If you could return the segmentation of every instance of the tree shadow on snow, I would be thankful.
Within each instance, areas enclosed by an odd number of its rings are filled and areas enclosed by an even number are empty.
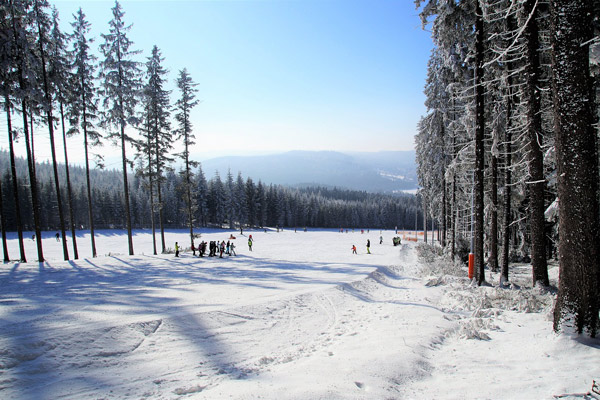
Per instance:
[[[220,320],[211,324],[210,318],[218,312],[203,312],[202,307],[181,307],[181,298],[170,295],[168,290],[194,291],[186,285],[204,283],[215,285],[258,288],[281,291],[286,289],[281,283],[296,285],[337,284],[343,276],[365,276],[374,266],[362,264],[306,263],[254,258],[249,266],[247,257],[180,259],[166,255],[158,256],[106,257],[101,265],[92,259],[73,260],[64,262],[16,265],[4,274],[0,273],[0,304],[8,305],[0,319],[0,372],[11,377],[0,385],[0,397],[13,397],[25,399],[49,399],[63,396],[94,397],[103,393],[125,393],[133,373],[136,381],[148,379],[147,385],[153,386],[151,367],[140,366],[127,358],[162,330],[173,329],[184,339],[199,364],[209,365],[216,376],[226,376],[231,379],[244,379],[251,371],[235,363],[231,356],[238,351],[222,339],[218,331]],[[111,320],[90,321],[90,317],[120,307],[130,316],[122,323]],[[86,311],[88,317],[83,321],[77,313]],[[112,373],[121,371],[126,372],[121,376]],[[158,348],[144,351],[160,352]],[[132,373],[128,366],[136,366]],[[112,376],[106,377],[107,369]]]

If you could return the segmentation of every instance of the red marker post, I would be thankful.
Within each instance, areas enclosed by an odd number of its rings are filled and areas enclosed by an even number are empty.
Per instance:
[[[471,281],[473,279],[474,275],[474,255],[473,253],[469,253],[468,260],[468,277]]]

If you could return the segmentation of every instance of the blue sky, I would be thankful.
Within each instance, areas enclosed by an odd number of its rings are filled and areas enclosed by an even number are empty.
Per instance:
[[[154,44],[162,50],[172,88],[179,70],[185,67],[198,84],[200,103],[193,112],[194,129],[198,143],[194,153],[243,154],[298,150],[373,151],[413,149],[417,121],[425,112],[423,91],[427,61],[432,46],[429,33],[423,31],[412,0],[351,0],[163,1],[121,1],[127,23],[134,24],[129,34],[135,49],[142,50],[138,60],[144,62]],[[107,32],[114,1],[81,1],[51,1],[57,6],[65,32],[71,30],[72,15],[80,6],[91,23],[96,49],[101,42],[100,33]],[[179,95],[174,89],[172,101]]]

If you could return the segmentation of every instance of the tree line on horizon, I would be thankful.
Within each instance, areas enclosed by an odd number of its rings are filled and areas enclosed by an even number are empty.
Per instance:
[[[500,274],[500,286],[509,286],[509,261],[512,255],[531,260],[533,286],[549,287],[547,258],[557,255],[559,262],[560,277],[554,317],[554,330],[570,327],[593,336],[598,333],[600,305],[600,256],[598,140],[598,105],[600,82],[600,2],[584,0],[559,1],[513,0],[416,0],[424,26],[431,30],[434,46],[429,61],[425,88],[427,112],[420,121],[416,138],[418,173],[425,214],[438,222],[442,230],[442,242],[453,259],[465,247],[474,254],[475,279],[478,285],[486,285],[485,266]]]
[[[195,173],[191,189],[194,205],[194,227],[214,227],[231,229],[272,227],[291,228],[333,228],[414,229],[417,220],[419,229],[423,228],[421,209],[414,195],[391,195],[316,186],[295,188],[271,184],[255,183],[252,178],[243,179],[240,172],[235,178],[230,172],[222,179],[217,171],[212,178],[207,180],[200,164]],[[124,204],[120,170],[91,170],[92,194],[94,201],[94,226],[99,229],[125,229]],[[183,228],[187,226],[186,204],[184,197],[187,192],[182,175],[171,170],[165,176],[163,205],[166,228]],[[60,224],[50,162],[39,163],[36,168],[40,190],[41,218],[41,229],[48,231],[58,230]],[[133,228],[151,228],[151,213],[148,183],[141,174],[129,176]],[[74,223],[78,230],[89,230],[86,189],[86,175],[84,167],[70,166],[70,173],[73,192],[73,213]],[[17,157],[16,162],[21,184],[19,188],[24,231],[34,231],[34,224],[29,188],[24,181],[27,171],[26,160]],[[6,231],[17,231],[10,185],[11,175],[6,171],[1,180],[2,185],[7,188],[3,193]],[[0,151],[0,170],[7,171],[10,161],[7,151]],[[63,187],[61,195],[65,202],[68,194]],[[59,177],[62,182],[66,179],[63,172]]]

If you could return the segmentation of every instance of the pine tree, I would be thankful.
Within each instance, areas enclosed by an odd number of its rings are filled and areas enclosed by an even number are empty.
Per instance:
[[[234,229],[234,226],[237,216],[235,207],[237,202],[236,196],[236,192],[234,187],[234,183],[233,176],[230,169],[228,172],[225,184],[225,201],[224,206],[226,214],[226,219],[228,222],[230,229]]]
[[[86,19],[85,15],[80,7],[71,24],[74,30],[70,37],[72,41],[72,49],[70,53],[72,61],[71,67],[73,70],[69,108],[70,126],[69,134],[83,133],[87,194],[88,224],[89,224],[92,254],[93,258],[97,256],[94,227],[94,211],[90,173],[90,148],[101,145],[101,134],[95,130],[94,122],[97,118],[98,107],[94,79],[96,57],[90,53],[89,44],[94,41],[87,37],[90,30],[90,24]],[[101,164],[101,157],[97,161]]]
[[[0,94],[3,100],[6,116],[9,148],[10,166],[12,182],[12,188],[14,203],[14,212],[20,252],[20,262],[26,262],[23,240],[23,230],[18,192],[18,180],[16,170],[15,156],[14,147],[15,133],[12,126],[12,108],[13,104],[11,98],[15,94],[17,78],[13,67],[14,53],[16,50],[15,42],[11,40],[12,36],[12,26],[8,8],[1,7],[0,10],[0,30],[3,44],[0,48],[0,80],[2,83],[0,86]],[[6,250],[4,254],[4,260],[8,261],[8,251]],[[5,242],[3,236],[3,247],[6,248]],[[2,228],[5,229],[4,222]],[[8,188],[7,184],[4,189]],[[4,193],[0,193],[4,197]]]
[[[15,91],[15,96],[20,104],[28,165],[31,199],[38,257],[39,263],[44,261],[41,233],[40,218],[40,208],[37,179],[35,171],[35,158],[31,142],[28,110],[33,113],[36,101],[41,97],[36,69],[38,62],[34,45],[27,28],[31,26],[32,22],[30,5],[23,1],[14,1],[10,2],[9,17],[12,29],[13,67],[17,73],[18,86]]]
[[[202,168],[199,162],[198,169],[196,176],[196,189],[195,191],[198,216],[201,226],[206,226],[210,215],[208,207],[208,184],[202,169]]]
[[[143,121],[138,127],[141,133],[142,139],[136,142],[137,153],[135,157],[139,160],[139,164],[136,173],[143,178],[148,180],[146,186],[149,192],[151,229],[152,230],[153,254],[157,255],[156,235],[155,208],[154,188],[155,182],[154,161],[155,163],[154,149],[152,131],[152,116],[150,98],[144,92],[143,103]]]
[[[267,217],[268,213],[267,208],[268,207],[266,197],[266,190],[264,184],[259,180],[256,190],[255,201],[256,206],[257,222],[258,226],[262,228],[267,226]]]
[[[182,171],[185,196],[186,208],[190,233],[191,246],[194,246],[194,234],[193,230],[194,216],[198,207],[196,197],[193,193],[194,183],[192,168],[197,168],[200,163],[190,160],[190,147],[195,144],[195,136],[193,133],[190,115],[192,110],[198,103],[196,96],[197,91],[196,87],[198,84],[193,81],[185,68],[180,71],[177,80],[177,86],[181,94],[175,105],[177,112],[175,116],[178,126],[176,133],[178,141],[183,139],[184,151],[178,155],[184,161],[184,166]]]
[[[217,172],[214,177],[210,182],[210,199],[212,211],[212,215],[211,215],[213,222],[217,224],[220,227],[222,227],[227,217],[227,210],[226,206],[227,202],[227,196],[225,187],[218,172]]]
[[[256,201],[256,195],[257,197],[256,188],[252,179],[248,176],[245,186],[245,190],[246,208],[248,212],[248,217],[247,222],[248,226],[253,227],[258,225],[258,211],[259,207]]]
[[[69,256],[65,231],[65,225],[57,163],[54,135],[54,120],[53,116],[54,90],[55,88],[50,81],[48,72],[48,68],[53,69],[52,63],[52,59],[48,60],[48,54],[51,44],[49,35],[52,28],[52,24],[46,10],[50,7],[46,0],[34,0],[33,4],[35,23],[37,30],[38,49],[39,53],[44,96],[44,108],[46,112],[46,120],[49,132],[49,136],[56,194],[62,242],[64,260],[68,260]]]
[[[68,37],[59,29],[59,16],[56,7],[53,7],[52,18],[51,45],[49,50],[50,62],[50,80],[54,88],[56,99],[59,105],[61,124],[62,129],[63,149],[65,160],[65,171],[67,190],[67,201],[72,240],[73,252],[73,258],[78,260],[78,251],[74,217],[72,188],[70,177],[67,146],[64,105],[67,103],[70,96],[70,75],[67,48]]]
[[[241,230],[247,223],[248,219],[248,211],[246,195],[246,186],[242,177],[241,172],[238,172],[237,178],[235,183],[235,187],[236,197],[235,195],[236,203],[236,208],[237,219]]]
[[[123,18],[124,14],[118,1],[115,1],[115,5],[112,9],[113,18],[109,23],[109,33],[101,35],[105,41],[100,47],[105,58],[101,63],[100,77],[103,87],[102,91],[104,108],[102,126],[106,128],[117,127],[117,132],[109,132],[108,138],[118,141],[121,148],[122,165],[126,226],[127,226],[129,254],[134,255],[131,219],[129,190],[127,168],[129,162],[126,152],[126,145],[133,140],[127,135],[126,130],[127,125],[135,122],[135,109],[139,96],[140,82],[139,78],[140,74],[138,63],[131,58],[139,52],[130,49],[133,43],[128,39],[127,34],[131,27],[124,24]]]
[[[147,103],[148,117],[147,115],[148,130],[148,134],[151,139],[152,153],[155,158],[152,171],[157,190],[159,218],[161,237],[162,253],[166,253],[166,247],[164,231],[164,208],[162,192],[162,185],[164,181],[163,175],[167,168],[167,164],[173,161],[168,152],[172,149],[172,137],[169,117],[170,113],[169,96],[170,92],[164,89],[166,81],[165,77],[168,71],[162,65],[164,59],[161,55],[160,50],[154,45],[151,55],[148,59],[146,64],[147,70],[147,83],[144,89],[144,93]]]

